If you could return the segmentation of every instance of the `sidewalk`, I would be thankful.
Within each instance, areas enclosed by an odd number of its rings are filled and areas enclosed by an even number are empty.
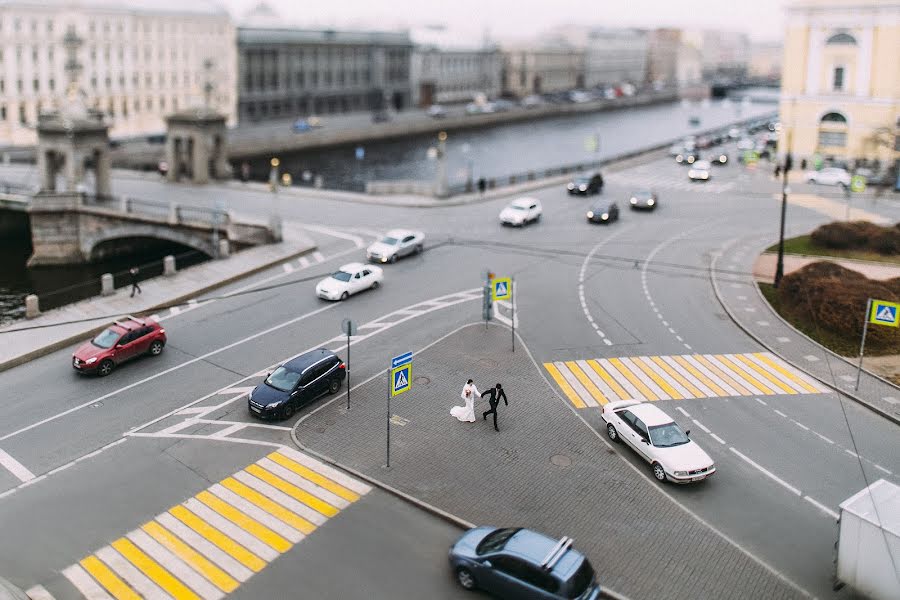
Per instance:
[[[804,594],[730,544],[670,500],[663,490],[639,475],[551,389],[524,347],[518,344],[515,354],[510,352],[510,331],[502,326],[474,324],[461,329],[413,357],[412,390],[391,401],[391,469],[385,469],[386,380],[381,376],[355,390],[353,408],[348,412],[341,396],[298,421],[293,434],[303,449],[310,450],[461,519],[477,524],[528,526],[552,536],[573,535],[577,547],[591,559],[601,585],[633,598],[676,599],[798,598]],[[461,423],[450,416],[450,407],[463,403],[458,394],[467,377],[473,378],[482,392],[498,381],[504,384],[510,405],[499,405],[499,434],[489,422]],[[480,398],[475,405],[477,417],[488,407]]]
[[[203,293],[316,249],[314,241],[286,222],[283,227],[284,242],[251,248],[232,254],[228,259],[214,260],[180,271],[170,278],[162,276],[141,282],[142,294],[130,299],[128,287],[118,288],[112,296],[99,296],[48,311],[33,319],[20,321],[0,329],[0,372],[7,369],[81,341],[107,326],[115,318],[129,314],[148,314],[161,307],[182,303]]]
[[[783,267],[785,275],[798,270],[812,263],[822,261],[831,262],[861,273],[873,280],[885,280],[900,277],[900,264],[885,263],[823,256],[816,256],[785,254]],[[752,272],[757,282],[773,283],[777,262],[777,253],[767,252],[759,255],[754,264]]]
[[[732,320],[747,333],[772,352],[835,390],[842,395],[868,407],[900,426],[900,388],[863,368],[858,392],[854,390],[857,373],[857,361],[841,357],[813,341],[781,318],[765,299],[756,284],[755,277],[734,275],[735,272],[746,272],[752,264],[759,264],[759,253],[771,244],[770,235],[749,237],[736,240],[712,261],[710,274],[717,298]],[[860,268],[859,261],[844,266],[870,274]],[[789,271],[786,256],[785,273]],[[761,274],[766,275],[770,272],[766,270]]]

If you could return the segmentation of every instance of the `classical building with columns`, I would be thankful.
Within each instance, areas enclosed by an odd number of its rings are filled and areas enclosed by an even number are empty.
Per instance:
[[[795,0],[788,5],[780,110],[782,128],[779,148],[782,153],[790,150],[798,160],[816,155],[841,161],[877,161],[885,167],[900,159],[900,4],[897,0]]]

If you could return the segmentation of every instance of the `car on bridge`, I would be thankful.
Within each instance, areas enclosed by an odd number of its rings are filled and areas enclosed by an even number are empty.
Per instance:
[[[681,484],[702,481],[716,472],[714,463],[707,453],[689,438],[690,430],[684,431],[667,415],[652,403],[633,400],[612,401],[602,407],[601,418],[605,422],[608,438],[617,443],[624,441],[644,460],[651,464],[653,476],[660,482],[668,481]]]
[[[342,301],[359,292],[371,289],[377,289],[383,281],[383,272],[380,267],[359,263],[349,263],[340,267],[340,269],[318,283],[315,289],[318,297],[327,300],[334,301],[338,300]]]
[[[616,203],[600,200],[594,203],[594,204],[586,214],[587,221],[591,223],[608,224],[619,219],[619,209]]]
[[[556,540],[535,531],[523,528],[476,527],[466,531],[450,549],[449,562],[458,583],[466,590],[480,589],[498,598],[525,600],[575,599],[580,600],[596,600],[602,595],[593,567],[585,556],[573,548],[573,539],[566,537]]]
[[[367,248],[367,259],[373,262],[388,263],[394,263],[400,258],[423,252],[424,248],[424,233],[420,232],[398,229],[387,231],[384,237]]]
[[[346,364],[336,355],[323,347],[305,353],[281,365],[267,376],[263,383],[253,389],[248,396],[248,409],[251,415],[265,419],[286,419],[291,417],[298,409],[324,395],[338,393],[346,376]]]
[[[591,195],[601,193],[604,185],[603,176],[599,173],[595,173],[591,175],[581,175],[574,178],[571,182],[567,184],[567,190],[569,195]]]
[[[145,355],[158,356],[162,351],[167,341],[165,329],[154,319],[144,319],[128,316],[105,329],[90,341],[83,344],[76,349],[72,357],[72,365],[77,373],[96,374],[102,377],[109,375],[116,367],[129,360]]]
[[[508,225],[521,227],[529,223],[540,221],[542,214],[542,207],[540,201],[534,198],[528,197],[522,197],[513,201],[501,211],[499,218],[502,225]]]
[[[658,198],[655,192],[648,190],[638,190],[633,193],[629,202],[632,210],[655,210],[658,205]]]

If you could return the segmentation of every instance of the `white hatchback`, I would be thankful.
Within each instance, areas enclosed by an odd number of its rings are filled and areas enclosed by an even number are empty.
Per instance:
[[[710,456],[688,437],[689,431],[683,431],[676,423],[654,404],[632,400],[610,402],[603,407],[601,416],[606,425],[608,437],[615,442],[623,441],[634,449],[639,456],[651,464],[654,477],[661,482],[666,480],[678,483],[687,483],[704,480],[717,471]]]
[[[502,210],[499,216],[501,223],[505,225],[520,226],[540,220],[542,213],[542,206],[538,200],[530,197],[523,197],[515,200]]]
[[[830,167],[824,168],[818,171],[809,171],[805,176],[807,183],[827,185],[840,185],[845,187],[849,187],[851,182],[851,176],[846,170],[841,168]]]
[[[316,295],[320,298],[333,301],[338,300],[346,300],[349,296],[368,289],[377,289],[383,281],[383,272],[380,267],[359,263],[351,263],[341,266],[339,270],[321,281],[316,286]]]

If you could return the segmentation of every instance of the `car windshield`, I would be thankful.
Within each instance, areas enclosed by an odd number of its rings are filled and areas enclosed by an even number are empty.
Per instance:
[[[510,539],[521,529],[518,528],[505,528],[498,529],[486,536],[478,545],[476,549],[476,554],[481,555],[502,550]]]
[[[96,336],[91,343],[96,346],[105,349],[111,348],[116,342],[120,338],[121,334],[110,328],[108,328]]]
[[[398,239],[393,237],[386,237],[382,238],[381,243],[388,245],[395,245],[398,243]]]
[[[574,180],[574,184],[575,183],[579,185],[586,185],[590,183],[590,179],[586,177],[579,177]]]
[[[526,210],[526,207],[519,205],[514,204],[509,206],[509,208],[513,210]]]
[[[652,198],[652,193],[648,191],[638,191],[634,193],[634,197],[641,200],[646,200]]]
[[[570,587],[566,596],[573,599],[578,598],[593,584],[595,578],[595,574],[591,564],[585,558],[571,579]]]
[[[300,374],[285,368],[284,366],[280,366],[265,380],[266,384],[281,391],[288,392],[294,388],[300,378]]]
[[[339,281],[348,282],[351,278],[353,274],[343,271],[340,271],[333,273],[331,277]]]
[[[667,447],[671,447],[685,444],[690,441],[687,436],[675,422],[662,425],[649,427],[649,432],[650,440],[653,446],[662,448]]]

